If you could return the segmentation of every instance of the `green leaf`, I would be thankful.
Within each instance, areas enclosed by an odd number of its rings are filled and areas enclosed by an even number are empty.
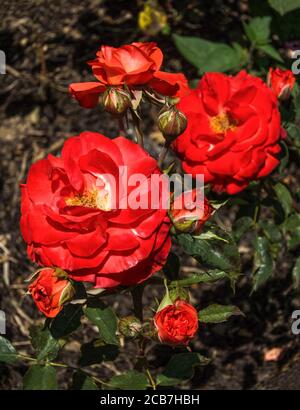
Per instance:
[[[173,39],[176,46],[185,59],[199,69],[199,73],[202,74],[209,71],[219,71],[223,72],[236,69],[240,66],[240,52],[234,48],[222,43],[216,43],[196,37],[181,36],[173,33]]]
[[[198,318],[199,316],[199,321],[203,323],[221,323],[226,321],[232,316],[239,315],[243,315],[243,314],[238,307],[231,305],[226,306],[224,305],[217,304],[214,304],[210,305],[206,308],[200,311],[199,310]]]
[[[251,42],[252,43],[259,46],[268,44],[271,32],[270,27],[271,22],[271,18],[270,16],[266,16],[264,17],[256,17],[251,20],[248,24],[244,24],[244,29],[246,34],[248,38]]]
[[[291,231],[297,228],[300,228],[300,215],[298,212],[297,214],[293,214],[288,217],[285,221],[283,225],[283,228],[287,231]]]
[[[222,199],[224,200],[210,200],[210,204],[213,208],[214,210],[218,210],[220,209],[227,204],[229,200],[227,198],[226,200]]]
[[[48,327],[40,326],[32,326],[30,329],[30,333],[31,341],[32,345],[36,351],[38,360],[52,360],[56,358],[59,351],[62,346],[63,346],[64,342],[53,337]]]
[[[292,276],[295,289],[296,288],[298,288],[300,284],[300,257],[298,257],[296,261],[292,271]]]
[[[119,351],[118,347],[115,345],[106,344],[101,340],[98,339],[82,345],[81,348],[81,356],[79,360],[79,366],[89,366],[93,364],[99,364],[105,361],[111,361],[115,360],[118,355]]]
[[[292,140],[293,144],[296,148],[300,148],[300,127],[293,123],[288,123],[286,129],[287,133],[288,131],[288,135]],[[299,118],[300,116],[300,107],[299,109]]]
[[[189,302],[189,292],[184,287],[180,287],[179,286],[171,288],[169,294],[171,299],[174,304],[177,299],[183,300]]]
[[[54,318],[50,325],[50,331],[53,337],[57,339],[63,338],[76,330],[80,327],[81,323],[81,319],[83,312],[81,305],[69,304],[64,306],[63,310]]]
[[[255,291],[269,279],[272,274],[273,270],[273,262],[271,254],[270,245],[268,239],[264,237],[258,236],[255,242],[255,256],[254,261],[255,261],[254,265],[255,269],[253,276],[253,291]]]
[[[173,281],[168,285],[171,287],[187,287],[194,284],[201,283],[212,283],[222,279],[226,278],[227,276],[226,272],[217,270],[210,270],[206,272],[203,272],[203,274],[192,274],[187,277],[187,278],[175,281]]]
[[[194,373],[194,368],[201,365],[207,365],[211,360],[207,358],[198,353],[178,353],[180,354],[173,355],[167,365],[162,374],[158,375],[157,380],[157,385],[168,386],[175,386],[193,377]]]
[[[110,387],[113,387],[114,389],[129,390],[145,390],[148,386],[148,379],[145,374],[139,372],[134,370],[131,370],[121,375],[113,376],[109,383]]]
[[[300,214],[291,214],[285,221],[283,225],[283,228],[286,234],[288,234],[288,239],[287,243],[288,247],[289,250],[293,250],[297,248],[300,244]]]
[[[0,337],[0,362],[11,363],[15,362],[18,356],[18,354],[14,347],[12,345],[9,340],[1,336]]]
[[[23,390],[55,390],[58,388],[57,384],[56,375],[56,371],[53,366],[48,365],[44,366],[38,365],[34,365],[29,368],[24,377],[23,382]]]
[[[200,233],[199,235],[195,235],[194,238],[200,240],[214,240],[212,239],[223,241],[226,243],[230,242],[226,239],[217,235],[217,234],[208,230],[208,231]]]
[[[261,44],[263,45],[258,45],[257,48],[259,50],[265,54],[270,57],[274,60],[278,62],[283,63],[284,61],[279,53],[272,45],[268,44]]]
[[[117,317],[112,309],[100,301],[95,307],[88,307],[84,309],[84,313],[91,322],[98,327],[99,332],[104,342],[108,344],[119,345],[118,339],[116,335],[117,327]]]
[[[165,290],[165,294],[159,305],[157,309],[157,313],[158,312],[165,308],[165,307],[173,304],[173,301],[170,296],[169,291],[167,284],[167,280],[164,280]]]
[[[248,216],[243,216],[235,221],[232,228],[234,237],[237,242],[247,233],[253,229],[254,227],[254,222],[252,218]]]
[[[269,2],[270,6],[283,16],[285,14],[296,9],[300,8],[300,0],[269,0]]]
[[[189,255],[195,257],[206,269],[217,269],[226,272],[238,272],[240,269],[240,258],[237,246],[231,234],[216,226],[209,226],[210,231],[214,232],[219,238],[223,238],[225,240],[215,239],[200,239],[187,234],[181,234],[177,236],[178,243],[182,246],[184,251]]]
[[[72,390],[99,390],[98,386],[96,384],[91,377],[88,376],[82,372],[78,371],[73,374],[72,386]]]
[[[269,221],[263,220],[259,222],[259,224],[262,229],[264,234],[271,243],[277,243],[282,241],[282,234],[278,226],[272,221]]]
[[[281,204],[285,213],[286,217],[287,216],[291,213],[292,209],[293,198],[292,197],[289,190],[288,189],[285,185],[281,183],[277,183],[274,187],[278,200]]]

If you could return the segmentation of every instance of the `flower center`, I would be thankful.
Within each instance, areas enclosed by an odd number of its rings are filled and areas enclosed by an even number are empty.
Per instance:
[[[222,113],[218,115],[211,118],[210,123],[212,130],[217,134],[224,134],[228,131],[230,130],[234,130],[236,127],[236,123],[233,118],[229,114],[225,113]]]
[[[82,195],[76,195],[72,197],[66,198],[66,204],[69,206],[80,206],[89,208],[98,209],[105,211],[111,211],[110,202],[110,197],[109,192],[103,189],[103,190],[94,189],[94,190],[86,192]]]

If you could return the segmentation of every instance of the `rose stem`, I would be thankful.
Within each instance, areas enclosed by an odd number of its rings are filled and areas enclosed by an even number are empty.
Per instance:
[[[120,136],[124,136],[125,138],[126,134],[125,127],[123,117],[119,117],[118,120],[119,130],[119,134]]]
[[[134,313],[137,318],[142,322],[143,322],[143,305],[142,300],[144,288],[143,284],[135,287],[131,290],[131,292],[133,303]]]
[[[159,156],[158,163],[159,168],[161,168],[168,152],[170,146],[170,142],[166,141],[165,141],[164,145],[161,151]]]
[[[136,133],[137,142],[142,148],[143,146],[143,135],[140,128],[140,122],[138,117],[133,110],[131,110],[133,123],[134,127],[135,135]]]
[[[67,364],[55,362],[48,362],[46,363],[55,367],[67,368],[72,370],[81,372],[85,374],[89,377],[90,377],[100,384],[106,385],[107,386],[111,386],[106,382],[105,382],[87,371],[82,369],[82,368],[72,366]],[[38,359],[27,356],[22,354],[18,354],[18,356],[21,360],[23,359],[24,360],[33,361],[40,364],[42,363],[38,361]]]

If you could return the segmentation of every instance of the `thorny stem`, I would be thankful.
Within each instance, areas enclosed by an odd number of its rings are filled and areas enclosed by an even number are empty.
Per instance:
[[[160,153],[158,161],[158,167],[161,168],[168,152],[170,146],[170,142],[166,141],[165,141],[164,145]]]

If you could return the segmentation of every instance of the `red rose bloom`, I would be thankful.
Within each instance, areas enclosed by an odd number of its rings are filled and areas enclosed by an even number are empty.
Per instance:
[[[142,282],[162,267],[167,257],[171,244],[169,234],[170,223],[166,209],[159,204],[158,209],[132,209],[120,204],[136,194],[142,187],[128,186],[128,180],[132,174],[141,173],[144,179],[141,195],[148,198],[151,194],[150,175],[161,174],[154,159],[147,154],[140,146],[122,137],[111,140],[101,134],[90,132],[84,132],[77,137],[69,138],[64,145],[60,159],[49,154],[47,159],[40,160],[31,167],[26,184],[22,186],[22,205],[21,230],[24,238],[28,245],[28,255],[34,261],[45,266],[55,266],[67,271],[74,280],[93,282],[96,287],[106,288],[121,285],[130,285]],[[113,195],[113,181],[117,182],[117,195]],[[121,170],[126,167],[127,173]]]
[[[173,304],[167,306],[155,314],[154,322],[158,332],[158,336],[161,342],[171,345],[187,345],[195,336],[198,330],[198,314],[195,308],[188,303],[182,300],[178,300]]]
[[[73,287],[70,281],[64,278],[61,278],[54,269],[50,268],[46,268],[41,270],[37,278],[34,282],[30,284],[28,289],[31,294],[38,309],[45,315],[50,318],[55,317],[62,309],[64,303],[72,298],[75,292]]]
[[[177,74],[160,71],[163,59],[162,51],[156,45],[156,43],[146,43],[136,42],[129,45],[125,45],[118,48],[107,46],[102,46],[96,54],[96,59],[88,62],[98,82],[75,83],[70,85],[69,89],[72,94],[84,108],[91,108],[96,106],[98,102],[99,96],[105,90],[107,86],[122,86],[126,84],[131,89],[138,86],[146,86],[154,90],[163,95],[172,96],[180,96],[186,94],[188,89],[186,77],[182,74]]]
[[[280,116],[276,97],[266,84],[259,78],[249,75],[244,70],[235,76],[229,76],[219,73],[207,73],[200,81],[196,89],[189,95],[183,98],[179,104],[180,110],[184,112],[188,120],[188,126],[185,132],[177,138],[173,144],[174,149],[182,160],[182,165],[185,172],[191,174],[195,177],[199,174],[204,174],[205,182],[211,184],[213,189],[218,192],[226,191],[230,194],[234,194],[246,188],[251,181],[264,177],[274,170],[280,161],[275,157],[280,151],[279,141],[281,136]]]
[[[278,99],[284,100],[288,99],[295,84],[295,76],[291,70],[283,70],[279,68],[274,69],[270,67],[267,82],[275,94]]]
[[[201,201],[197,202],[196,199],[197,192],[195,188],[191,191],[187,191],[182,194],[175,199],[172,203],[169,212],[170,218],[175,228],[178,232],[182,232],[194,234],[198,234],[201,230],[206,221],[209,219],[213,211],[213,209],[208,200],[204,197]]]

